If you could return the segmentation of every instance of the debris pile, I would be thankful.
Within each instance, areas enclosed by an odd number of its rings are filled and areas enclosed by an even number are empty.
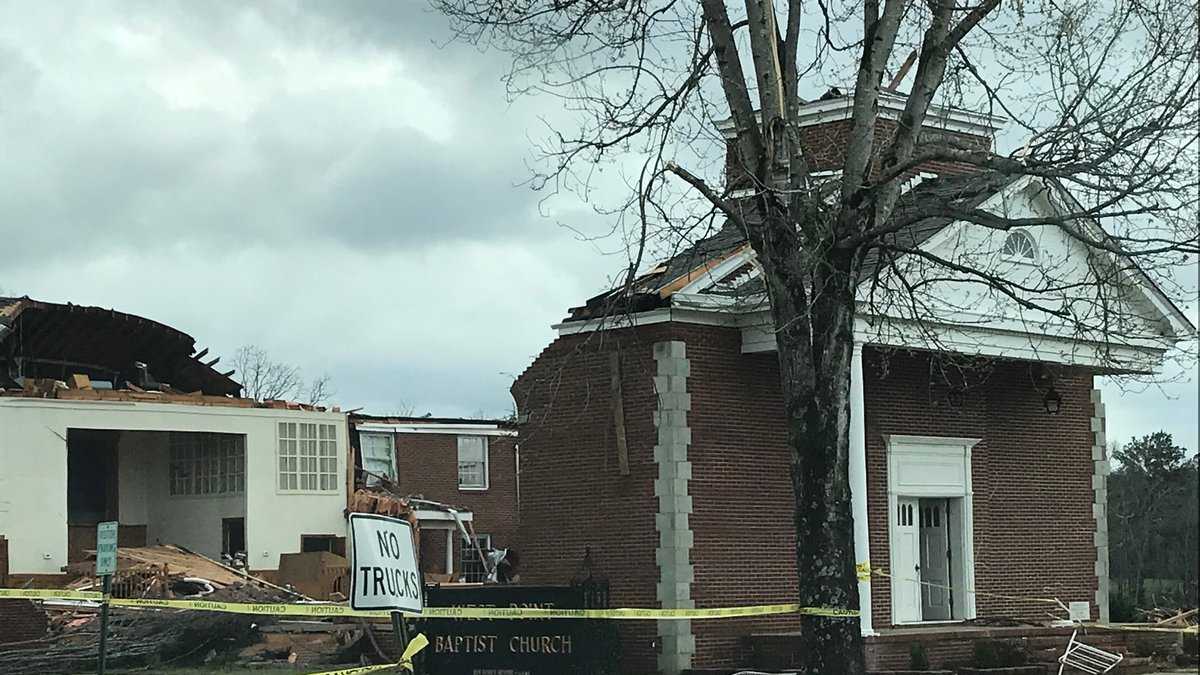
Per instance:
[[[1197,626],[1200,622],[1197,608],[1187,609],[1172,609],[1155,607],[1149,610],[1139,610],[1145,617],[1147,622],[1153,623],[1156,627],[1173,628],[1185,628]]]
[[[185,599],[205,597],[222,590],[235,590],[241,587],[266,589],[272,592],[262,600],[286,601],[305,597],[300,594],[275,585],[247,573],[177,546],[159,545],[147,547],[119,547],[117,554],[117,569],[112,581],[112,596],[122,598],[140,598]],[[67,586],[73,590],[98,590],[101,582],[94,576],[95,560],[85,560],[65,567],[64,571],[78,578]],[[235,593],[246,594],[243,589]]]
[[[341,412],[337,405],[329,409],[323,406],[284,400],[258,400],[227,395],[207,394],[199,390],[190,392],[178,390],[165,383],[157,384],[155,389],[147,389],[130,382],[124,382],[119,389],[94,387],[87,375],[74,374],[67,380],[58,380],[51,378],[23,378],[21,388],[0,388],[0,396],[70,400],[95,400],[152,403],[171,403],[192,405],[300,410],[323,412],[328,411]]]
[[[107,644],[108,662],[113,668],[129,668],[167,664],[194,656],[201,658],[210,650],[223,650],[248,644],[258,639],[254,616],[180,611],[124,611],[113,608],[110,612]],[[96,669],[100,621],[95,608],[80,608],[75,610],[57,611],[51,622],[51,633],[41,640],[6,645],[6,651],[0,651],[0,672],[12,675],[83,672]]]
[[[309,621],[287,620],[275,617],[182,610],[111,607],[108,634],[108,664],[114,668],[155,668],[170,664],[222,663],[316,665],[363,662],[364,652],[375,653],[362,622],[328,619]],[[189,599],[250,603],[283,603],[310,599],[292,588],[282,587],[178,546],[163,546],[119,548],[111,594],[124,598]],[[42,605],[49,619],[46,634],[40,638],[7,644],[0,651],[0,674],[24,675],[39,673],[71,673],[95,669],[99,642],[99,604],[91,601],[47,600]],[[98,590],[101,582],[93,576],[95,563],[91,560],[66,566],[63,570],[78,577],[67,585],[72,590]]]

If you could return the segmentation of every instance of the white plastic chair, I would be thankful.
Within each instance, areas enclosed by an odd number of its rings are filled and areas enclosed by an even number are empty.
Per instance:
[[[1098,675],[1110,672],[1123,660],[1123,655],[1108,652],[1081,642],[1077,640],[1078,629],[1072,633],[1064,654],[1058,659],[1060,663],[1059,675],[1063,674],[1064,668],[1068,666],[1093,675]]]

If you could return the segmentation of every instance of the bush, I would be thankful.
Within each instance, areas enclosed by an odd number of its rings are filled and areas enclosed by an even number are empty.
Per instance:
[[[1022,642],[1009,640],[977,640],[974,644],[975,667],[980,668],[998,668],[1020,666],[1028,663],[1028,655]]]
[[[914,642],[910,647],[910,657],[909,670],[920,671],[928,670],[929,664],[926,652],[922,644]]]

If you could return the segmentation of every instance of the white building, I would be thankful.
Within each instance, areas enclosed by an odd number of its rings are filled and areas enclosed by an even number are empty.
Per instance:
[[[251,570],[277,570],[280,554],[318,549],[337,550],[346,533],[348,435],[345,414],[304,406],[258,403],[228,395],[238,385],[199,360],[190,337],[161,324],[107,310],[0,298],[0,382],[0,497],[0,536],[7,538],[9,574],[56,574],[94,548],[97,522],[119,520],[121,546],[175,544],[214,558],[244,552]],[[47,383],[57,369],[90,375],[94,389],[13,389],[17,383]],[[159,381],[176,383],[165,393],[142,392],[122,377],[136,360]],[[92,322],[79,339],[61,339],[63,322],[82,316]],[[115,334],[122,337],[110,351],[95,349]]]

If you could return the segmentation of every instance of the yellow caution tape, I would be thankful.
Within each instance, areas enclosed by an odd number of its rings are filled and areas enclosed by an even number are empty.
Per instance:
[[[869,562],[860,562],[855,565],[857,579],[860,581],[869,581],[871,577],[872,573]]]
[[[1143,625],[1100,623],[1088,621],[1080,624],[1087,628],[1096,628],[1119,631],[1160,632],[1183,633],[1198,633],[1200,628],[1196,626],[1183,627],[1149,626]],[[1067,611],[1066,605],[1060,599],[1031,596],[1018,596],[967,589],[967,592],[980,596],[990,597],[1008,600],[1036,602],[1053,604]],[[868,568],[871,574],[897,581],[904,581],[941,589],[961,591],[962,589],[946,585],[923,581],[917,579],[893,576],[883,569],[878,568],[872,569]]]
[[[413,658],[430,643],[425,635],[419,633],[410,641],[402,654],[399,663],[357,667],[333,671],[325,671],[313,675],[357,675],[395,669],[405,670],[411,672],[413,671]]]
[[[413,670],[412,659],[430,643],[424,634],[418,633],[408,644],[401,656],[400,663],[401,668],[411,671]]]
[[[33,599],[55,599],[100,601],[103,597],[102,593],[98,592],[64,590],[48,589],[8,589],[0,588],[0,598]]]
[[[312,675],[358,675],[368,673],[382,672],[388,670],[394,670],[401,667],[400,664],[387,664],[367,666],[363,666],[333,671],[323,671]]]
[[[858,617],[858,610],[822,607],[803,607],[795,603],[716,608],[647,609],[641,608],[590,609],[564,609],[497,607],[427,607],[420,615],[404,612],[405,617],[433,619],[596,619],[641,620],[657,619],[674,620],[730,618],[790,614],[844,618]],[[321,617],[330,616],[389,618],[392,612],[383,610],[355,610],[344,604],[243,603],[199,600],[143,599],[111,598],[109,604],[116,607],[139,608],[180,609],[256,615]],[[85,592],[9,589],[0,589],[0,597],[35,599],[75,599],[100,600],[102,594]]]

